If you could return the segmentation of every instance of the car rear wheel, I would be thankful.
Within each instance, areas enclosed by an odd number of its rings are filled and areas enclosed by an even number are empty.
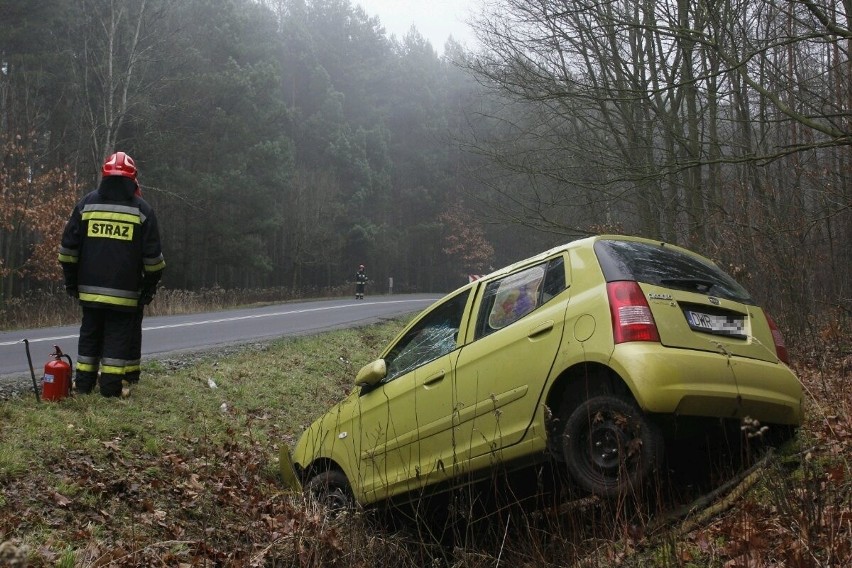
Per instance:
[[[599,395],[585,401],[563,418],[562,449],[568,472],[576,484],[589,493],[606,498],[612,498],[640,491],[662,458],[663,442],[659,428],[650,421],[633,402],[612,395]]]
[[[344,473],[338,470],[327,470],[314,475],[305,485],[304,491],[307,497],[332,512],[337,513],[354,508],[355,504],[349,483]]]

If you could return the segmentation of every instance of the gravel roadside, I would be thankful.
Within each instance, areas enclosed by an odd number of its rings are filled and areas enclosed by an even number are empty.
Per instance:
[[[0,400],[7,400],[24,396],[33,396],[33,383],[30,374],[24,375],[16,375],[5,377],[0,377]],[[38,374],[36,380],[38,386]]]

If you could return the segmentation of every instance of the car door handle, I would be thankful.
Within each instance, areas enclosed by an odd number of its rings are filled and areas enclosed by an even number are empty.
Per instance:
[[[553,329],[554,325],[554,320],[549,320],[540,324],[532,329],[528,336],[531,339],[547,333]]]
[[[446,371],[442,370],[432,376],[431,376],[424,381],[424,387],[430,387],[442,381],[445,377],[445,372]]]

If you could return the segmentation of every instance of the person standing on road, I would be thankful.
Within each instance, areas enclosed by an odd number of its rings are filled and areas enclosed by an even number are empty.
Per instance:
[[[365,272],[365,266],[362,264],[360,264],[355,276],[356,288],[356,292],[355,296],[356,300],[359,299],[364,299],[365,286],[368,280],[368,278]]]
[[[141,338],[141,318],[138,310],[151,302],[165,267],[156,216],[151,206],[138,195],[137,168],[132,158],[124,152],[117,152],[107,159],[102,168],[102,178],[98,188],[84,197],[73,210],[64,230],[59,251],[59,260],[62,266],[66,291],[81,302],[82,312],[75,383],[77,393],[91,393],[99,379],[101,394],[109,397],[122,395],[122,380],[138,378],[140,358],[137,345]]]

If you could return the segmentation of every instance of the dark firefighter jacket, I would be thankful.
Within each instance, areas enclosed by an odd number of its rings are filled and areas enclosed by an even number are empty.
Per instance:
[[[139,305],[149,302],[153,296],[165,265],[162,253],[156,216],[148,203],[134,193],[136,186],[135,181],[119,176],[110,176],[102,179],[98,189],[85,196],[74,209],[64,231],[59,252],[59,260],[63,268],[66,289],[77,292],[81,305],[89,307],[104,307],[122,310],[135,310]]]

